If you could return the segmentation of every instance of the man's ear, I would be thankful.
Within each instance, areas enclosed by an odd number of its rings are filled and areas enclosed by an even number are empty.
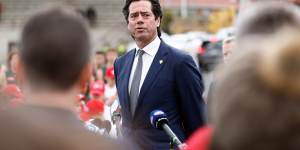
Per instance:
[[[92,73],[92,65],[93,64],[89,63],[85,65],[81,73],[79,81],[79,87],[81,92],[84,93],[85,93],[87,86],[87,84],[90,80]]]
[[[156,22],[156,26],[159,27],[161,23],[161,18],[159,17],[157,17]]]

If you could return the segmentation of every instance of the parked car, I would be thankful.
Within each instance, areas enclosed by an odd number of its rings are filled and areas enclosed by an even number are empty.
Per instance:
[[[201,47],[199,47],[197,56],[198,56],[199,63],[199,67],[203,70],[206,71],[211,71],[215,66],[221,62],[222,58],[222,40],[216,40],[218,41],[211,40],[209,41],[205,41],[203,42]]]

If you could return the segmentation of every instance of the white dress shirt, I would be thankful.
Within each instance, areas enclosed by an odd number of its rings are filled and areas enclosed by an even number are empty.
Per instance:
[[[143,65],[141,77],[139,88],[139,92],[140,91],[144,81],[152,63],[155,56],[159,48],[161,41],[158,36],[154,39],[154,40],[142,49],[145,53],[142,55]],[[131,86],[133,79],[134,73],[137,65],[138,59],[137,50],[141,49],[140,48],[136,46],[136,51],[134,60],[130,75],[129,82],[128,92],[130,93]]]

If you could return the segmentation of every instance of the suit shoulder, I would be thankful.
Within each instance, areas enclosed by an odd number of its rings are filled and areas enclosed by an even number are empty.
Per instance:
[[[120,63],[124,61],[131,53],[133,53],[135,49],[131,49],[131,50],[127,52],[123,55],[118,57],[115,62],[116,63]]]

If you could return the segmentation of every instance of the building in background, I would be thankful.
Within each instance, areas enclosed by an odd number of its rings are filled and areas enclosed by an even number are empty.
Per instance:
[[[212,32],[217,32],[221,28],[231,26],[235,18],[238,5],[238,0],[161,0],[162,5],[165,10],[171,10],[173,14],[178,19],[174,19],[175,21],[172,25],[173,33],[183,32],[193,30],[198,30]]]
[[[0,28],[0,63],[4,62],[6,54],[7,46],[8,41],[14,41],[18,40],[20,34],[20,30],[22,26],[28,17],[35,11],[48,4],[55,5],[65,5],[73,7],[81,14],[86,17],[90,19],[90,23],[92,24],[91,30],[93,50],[97,50],[101,49],[106,45],[113,47],[117,47],[120,43],[120,41],[125,42],[125,43],[131,40],[127,32],[126,23],[122,13],[122,8],[125,1],[123,0],[1,0],[2,11],[1,15]]]

